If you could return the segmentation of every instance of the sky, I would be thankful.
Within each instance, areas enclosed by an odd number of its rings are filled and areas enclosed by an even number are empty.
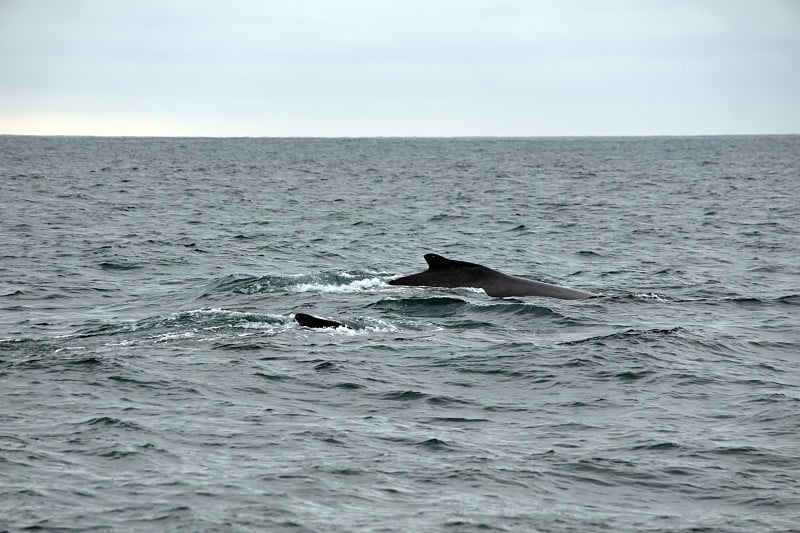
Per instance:
[[[0,0],[0,134],[203,136],[522,136],[800,134],[800,0],[327,0]]]

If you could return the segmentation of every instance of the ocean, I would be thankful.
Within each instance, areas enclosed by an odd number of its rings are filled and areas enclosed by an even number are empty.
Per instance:
[[[573,138],[359,138],[351,139],[0,137],[0,530],[15,531],[744,531],[798,531],[800,524],[800,136]],[[424,253],[482,264],[512,275],[592,292],[598,297],[575,301],[536,297],[492,298],[479,289],[391,286],[389,279],[426,270]],[[309,329],[293,321],[299,311],[346,324],[347,328]]]

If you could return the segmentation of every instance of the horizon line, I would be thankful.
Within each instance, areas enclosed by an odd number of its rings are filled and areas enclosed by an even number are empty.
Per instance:
[[[542,139],[553,138],[652,138],[687,137],[787,137],[800,135],[800,133],[786,133],[777,132],[773,133],[667,133],[645,134],[566,134],[536,135],[499,135],[495,134],[481,135],[168,135],[156,134],[152,135],[134,134],[79,134],[15,133],[0,133],[0,137],[50,137],[73,138],[128,138],[153,139],[158,138],[167,139],[171,138],[178,139],[531,139],[538,138]]]

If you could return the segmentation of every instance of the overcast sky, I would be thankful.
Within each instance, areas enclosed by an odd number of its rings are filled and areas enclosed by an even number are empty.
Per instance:
[[[505,136],[800,133],[800,0],[554,0],[549,2],[516,0],[223,0],[0,0],[0,133],[33,134],[261,136]]]

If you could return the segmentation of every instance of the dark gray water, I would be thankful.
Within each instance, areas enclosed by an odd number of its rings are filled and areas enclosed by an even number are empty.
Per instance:
[[[774,531],[795,529],[800,521],[800,136],[775,137],[510,139],[185,139],[0,137],[0,529],[242,531]],[[490,298],[478,290],[394,287],[386,280],[424,270],[427,251],[478,263],[512,274],[602,294],[596,299]],[[300,311],[344,322],[350,329],[311,330],[294,323],[292,314]]]

